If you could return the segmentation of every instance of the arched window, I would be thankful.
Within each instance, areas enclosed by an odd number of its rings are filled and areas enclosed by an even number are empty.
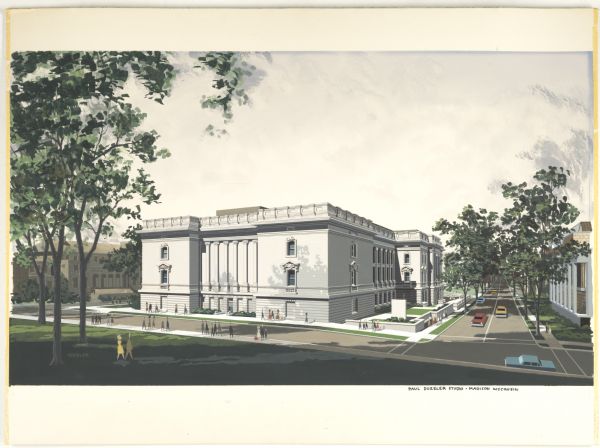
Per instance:
[[[355,258],[357,255],[357,247],[356,243],[353,242],[351,245],[350,251],[351,253],[351,257]]]
[[[351,284],[352,286],[356,286],[357,277],[357,273],[355,269],[351,269]]]
[[[286,250],[287,256],[296,256],[296,240],[294,239],[290,239],[287,241]]]
[[[162,245],[160,251],[160,256],[161,260],[168,260],[169,256],[169,250],[168,245]]]
[[[405,253],[404,256],[404,262],[405,264],[410,263],[410,255],[409,253]]]

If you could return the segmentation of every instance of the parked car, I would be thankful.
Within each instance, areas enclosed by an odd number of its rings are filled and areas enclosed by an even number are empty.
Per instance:
[[[507,318],[508,316],[508,311],[506,306],[497,306],[495,312],[495,316],[498,318]]]
[[[488,318],[487,314],[479,312],[477,314],[476,312],[471,322],[471,325],[474,326],[481,327],[485,326],[486,321],[487,322]]]
[[[476,304],[481,304],[485,303],[485,297],[481,296],[476,299]]]
[[[556,368],[553,362],[548,360],[540,360],[536,355],[529,355],[523,354],[517,357],[505,357],[505,366],[510,367],[523,368],[538,369],[542,370],[555,371]]]

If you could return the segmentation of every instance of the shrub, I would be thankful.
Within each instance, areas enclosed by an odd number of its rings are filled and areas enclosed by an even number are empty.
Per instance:
[[[212,309],[197,308],[192,311],[192,314],[215,314],[216,310]]]
[[[399,322],[401,323],[408,322],[408,320],[404,318],[399,318],[394,316],[387,319],[386,320],[386,321],[393,322]]]
[[[250,317],[256,317],[256,313],[254,312],[239,311],[237,312],[232,313],[233,316]]]

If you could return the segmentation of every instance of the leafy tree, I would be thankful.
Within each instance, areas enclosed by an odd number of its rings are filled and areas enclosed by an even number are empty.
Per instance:
[[[552,166],[535,172],[534,178],[536,183],[530,187],[526,182],[515,185],[509,182],[502,186],[503,196],[512,201],[512,206],[505,210],[503,220],[507,225],[512,225],[517,236],[518,250],[523,251],[517,260],[521,269],[527,263],[526,275],[531,281],[536,310],[536,334],[540,334],[540,298],[550,281],[563,281],[566,275],[569,263],[578,256],[589,254],[590,250],[588,243],[580,243],[572,239],[565,239],[571,233],[568,225],[574,222],[580,214],[577,208],[568,202],[567,196],[563,195],[570,172],[561,168]]]
[[[48,244],[39,231],[34,225],[27,226],[22,223],[15,217],[14,221],[11,220],[11,237],[16,243],[16,251],[14,255],[14,263],[24,268],[29,268],[33,266],[38,279],[37,283],[28,281],[26,285],[27,293],[26,297],[29,298],[33,287],[37,288],[38,304],[38,323],[45,324],[46,320],[45,304],[47,295],[46,288],[46,277],[48,253],[49,249]],[[37,248],[41,245],[41,249]],[[41,260],[38,259],[41,255]]]
[[[461,289],[468,290],[467,280],[470,286],[474,287],[476,296],[483,290],[486,280],[497,272],[499,260],[497,236],[500,229],[497,213],[483,209],[476,210],[471,205],[467,205],[458,216],[458,221],[451,222],[446,219],[441,219],[437,221],[433,229],[444,235],[450,235],[446,245],[453,249],[453,257],[446,257],[445,262],[450,263],[454,272],[449,272],[447,276],[450,282],[455,282],[456,277],[460,279]]]
[[[466,313],[467,307],[467,296],[469,289],[479,281],[481,272],[474,260],[466,256],[461,255],[460,251],[444,254],[444,269],[442,276],[445,283],[452,288],[459,288],[463,293],[464,304],[463,313]]]
[[[144,85],[147,97],[161,103],[168,95],[176,72],[166,53],[158,52],[26,52],[13,54],[11,96],[11,218],[23,224],[19,236],[37,225],[49,247],[53,265],[60,266],[63,257],[66,232],[75,231],[80,257],[80,283],[83,293],[80,299],[80,338],[85,341],[85,269],[100,237],[111,233],[114,219],[124,216],[139,218],[139,207],[125,207],[124,202],[137,197],[148,203],[158,200],[153,183],[140,168],[133,180],[130,175],[134,159],[143,164],[169,154],[164,150],[157,150],[155,143],[158,137],[154,131],[143,132],[138,129],[145,115],[129,104],[123,88],[132,77]],[[242,80],[249,70],[239,70],[239,58],[233,53],[220,53],[215,59],[206,54],[198,58],[201,67],[215,71],[214,87],[225,92],[205,100],[205,107],[221,107],[226,120],[231,118],[230,101],[247,102]],[[60,301],[55,301],[52,366],[62,364]],[[53,295],[61,297],[60,269],[55,269]],[[92,244],[85,253],[84,236],[92,234]]]
[[[127,241],[125,245],[113,250],[108,256],[104,265],[104,268],[112,271],[124,273],[132,279],[131,285],[138,284],[141,278],[140,274],[140,270],[142,263],[142,246],[141,237],[138,231],[142,229],[142,225],[138,224],[128,228],[122,235]]]

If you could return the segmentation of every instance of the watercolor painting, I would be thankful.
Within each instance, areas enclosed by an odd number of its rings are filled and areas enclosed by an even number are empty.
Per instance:
[[[47,52],[14,52],[10,61],[10,169],[11,294],[9,384],[21,385],[591,385],[593,376],[592,330],[593,100],[592,54],[587,52],[209,52],[115,51]]]

